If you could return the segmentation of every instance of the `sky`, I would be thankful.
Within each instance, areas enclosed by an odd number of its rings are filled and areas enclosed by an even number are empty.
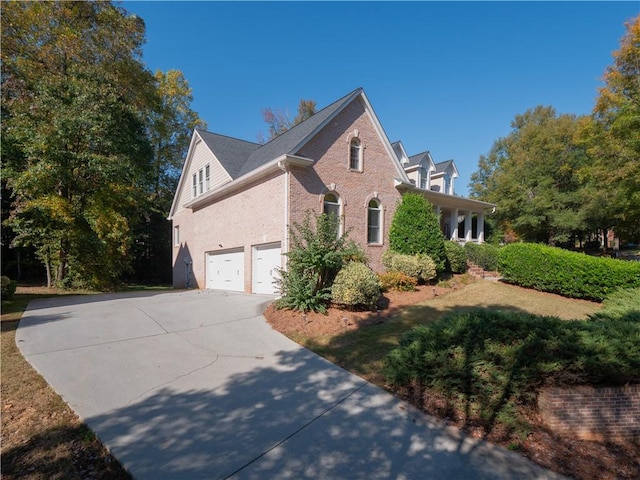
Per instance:
[[[619,48],[625,22],[640,13],[640,2],[302,2],[124,1],[120,6],[145,20],[147,41],[143,51],[143,61],[150,70],[181,70],[193,90],[193,107],[212,132],[256,142],[259,132],[268,132],[260,111],[268,106],[289,111],[293,119],[300,99],[316,100],[318,110],[362,86],[390,142],[401,140],[409,156],[429,150],[436,163],[454,158],[461,176],[455,181],[456,194],[467,195],[470,175],[477,170],[479,156],[488,153],[496,139],[510,134],[513,117],[539,105],[552,105],[558,113],[590,114],[606,68],[613,64],[612,53]]]

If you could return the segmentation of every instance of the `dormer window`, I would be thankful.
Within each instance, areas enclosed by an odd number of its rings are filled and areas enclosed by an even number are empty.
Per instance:
[[[353,138],[350,143],[350,151],[349,166],[350,170],[357,171],[362,171],[362,144],[358,138]]]

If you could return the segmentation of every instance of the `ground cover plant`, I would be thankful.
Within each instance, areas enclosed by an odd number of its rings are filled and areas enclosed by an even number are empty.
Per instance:
[[[16,479],[65,479],[78,480],[93,479],[116,480],[131,478],[118,462],[102,445],[92,432],[48,385],[40,375],[24,360],[15,343],[15,331],[24,310],[30,300],[63,294],[54,290],[34,287],[19,287],[15,296],[10,302],[3,298],[2,307],[1,359],[2,435],[1,471],[3,479],[11,480]]]
[[[464,424],[464,400],[460,411],[450,401],[447,409],[446,399],[433,394],[420,395],[419,390],[390,385],[384,374],[385,357],[399,346],[402,336],[418,325],[437,323],[447,316],[471,314],[479,309],[507,316],[512,314],[534,319],[538,317],[558,317],[564,320],[580,319],[582,323],[602,312],[610,318],[607,305],[545,293],[498,282],[474,280],[468,275],[458,275],[434,285],[419,285],[409,292],[387,291],[376,312],[352,312],[331,307],[326,315],[304,314],[270,308],[264,314],[273,327],[336,364],[411,402],[419,408],[465,430],[472,436],[485,436],[488,440],[519,451],[540,465],[577,479],[636,479],[640,473],[640,445],[632,443],[620,444],[591,442],[560,437],[547,430],[533,409],[525,409],[521,402],[510,398],[502,399],[501,390],[493,384],[493,392],[484,393],[483,403],[468,404],[470,411],[484,411],[485,415]],[[539,339],[520,338],[506,350],[512,363],[517,365],[519,341],[522,353],[530,351],[545,338],[544,328],[539,326]],[[542,361],[532,368],[532,373],[553,369],[553,365]],[[631,349],[640,344],[627,334],[626,345],[618,348],[620,355],[624,348]],[[606,347],[601,354],[612,359],[617,354]],[[523,372],[515,378],[521,385],[528,378]],[[602,323],[597,334],[607,334],[607,325]],[[506,363],[493,371],[509,372]],[[572,377],[559,374],[558,380],[567,381]],[[521,372],[527,369],[520,356]],[[493,352],[500,352],[500,346],[493,344]],[[508,406],[502,410],[495,410],[502,403]],[[485,428],[493,423],[493,427],[488,435]],[[481,375],[488,375],[491,369],[487,367]],[[521,409],[514,413],[512,406]],[[626,337],[623,330],[618,336]],[[491,380],[498,382],[499,376]]]

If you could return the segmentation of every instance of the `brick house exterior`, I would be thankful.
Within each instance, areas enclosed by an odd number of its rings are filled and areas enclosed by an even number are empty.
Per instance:
[[[216,288],[257,293],[274,293],[272,280],[277,268],[286,267],[283,255],[288,249],[290,224],[301,222],[309,209],[318,213],[331,209],[340,215],[341,228],[363,247],[374,270],[382,271],[381,255],[388,246],[388,231],[398,202],[405,191],[422,192],[441,215],[443,230],[450,239],[483,242],[484,211],[494,205],[453,195],[453,178],[458,175],[453,161],[435,164],[428,153],[407,157],[400,142],[390,143],[363,90],[357,89],[266,144],[261,145],[198,130],[194,132],[169,217],[173,224],[173,282],[175,287]],[[443,192],[445,177],[451,183],[447,194]]]

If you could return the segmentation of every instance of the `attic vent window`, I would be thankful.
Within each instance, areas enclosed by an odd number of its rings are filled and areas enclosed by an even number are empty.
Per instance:
[[[362,144],[358,138],[353,138],[350,143],[350,149],[349,166],[350,170],[357,171],[362,171]]]

